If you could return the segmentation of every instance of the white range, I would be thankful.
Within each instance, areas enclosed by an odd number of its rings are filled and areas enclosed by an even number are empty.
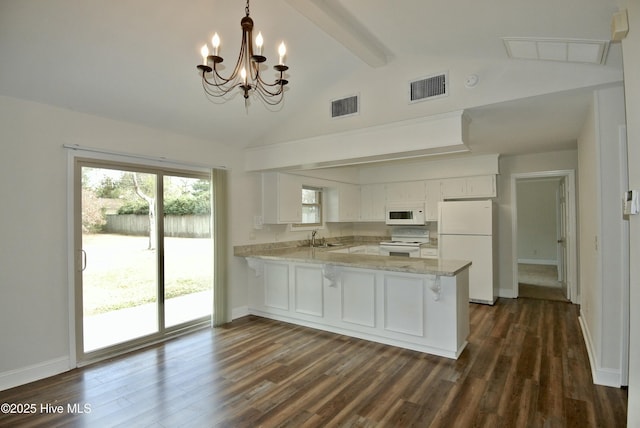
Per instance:
[[[426,246],[430,241],[429,230],[424,227],[397,227],[392,230],[391,241],[384,241],[380,242],[379,247],[380,255],[393,256],[432,258],[438,258],[438,248],[430,248]]]

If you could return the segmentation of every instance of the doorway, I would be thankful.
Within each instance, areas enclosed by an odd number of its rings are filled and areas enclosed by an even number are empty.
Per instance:
[[[512,204],[513,285],[514,297],[532,297],[545,299],[578,302],[576,259],[576,246],[575,191],[575,176],[573,170],[514,174],[511,178]]]
[[[211,176],[205,173],[99,160],[76,158],[74,170],[74,244],[76,257],[75,280],[75,323],[76,359],[82,364],[132,349],[182,331],[210,324],[213,306],[213,247],[211,229]]]

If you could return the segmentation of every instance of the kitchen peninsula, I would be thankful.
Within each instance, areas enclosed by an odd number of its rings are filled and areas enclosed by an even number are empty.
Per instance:
[[[450,358],[457,359],[466,345],[469,331],[468,296],[469,261],[414,258],[345,253],[343,248],[336,253],[336,248],[289,247],[276,249],[247,246],[235,248],[234,255],[245,258],[255,273],[249,280],[249,313],[255,315]]]

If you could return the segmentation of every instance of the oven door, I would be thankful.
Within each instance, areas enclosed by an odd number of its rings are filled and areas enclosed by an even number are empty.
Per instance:
[[[395,256],[416,258],[420,257],[420,246],[408,246],[385,244],[380,244],[379,248],[380,252],[380,255],[389,256]]]

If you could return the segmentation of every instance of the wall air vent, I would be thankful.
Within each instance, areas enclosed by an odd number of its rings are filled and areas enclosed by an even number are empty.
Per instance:
[[[409,101],[414,102],[443,97],[448,95],[448,77],[447,72],[435,75],[429,76],[410,82],[409,93]]]
[[[355,115],[359,113],[359,95],[353,95],[340,99],[332,100],[331,105],[331,117],[336,118],[348,116]]]

